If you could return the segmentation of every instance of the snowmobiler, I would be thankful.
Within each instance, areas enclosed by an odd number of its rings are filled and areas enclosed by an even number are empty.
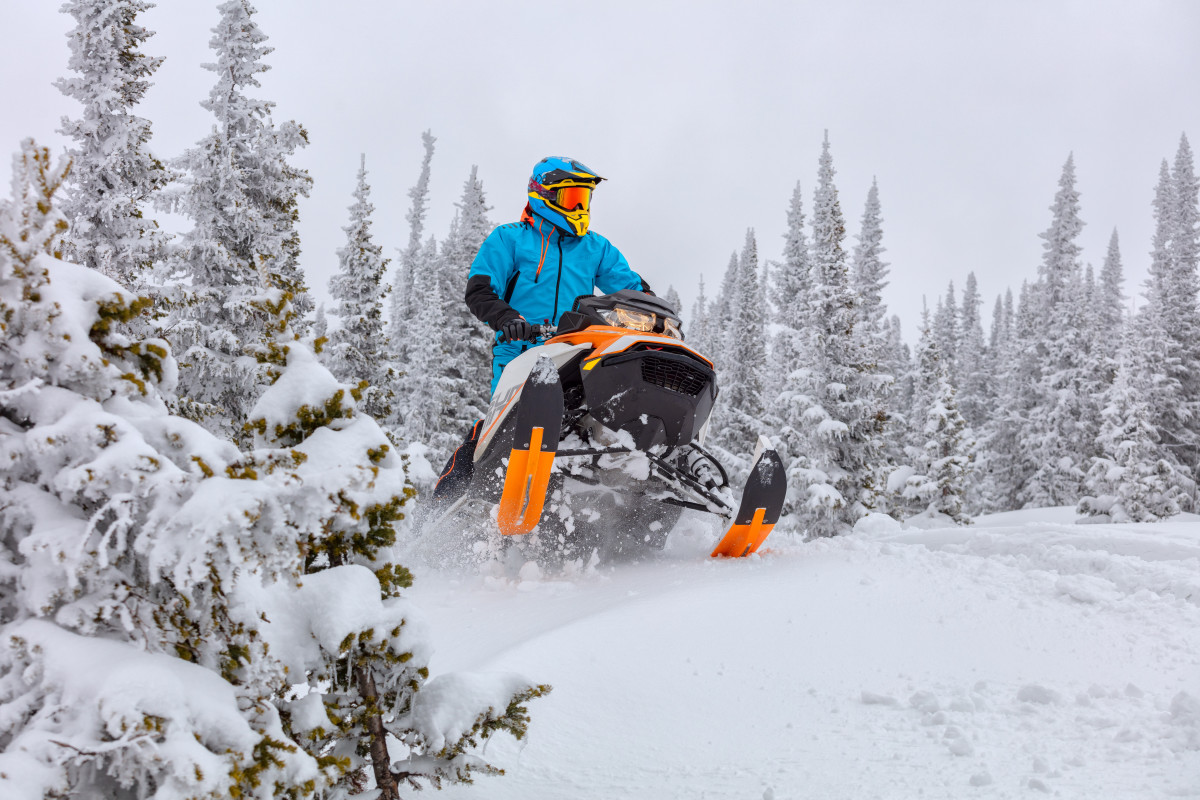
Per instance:
[[[532,346],[532,325],[556,324],[575,297],[592,294],[597,289],[606,294],[624,289],[650,290],[643,278],[633,270],[618,248],[590,227],[591,195],[603,178],[573,158],[547,157],[535,164],[527,188],[526,204],[519,222],[500,225],[491,232],[480,247],[469,272],[464,298],[471,313],[497,333],[493,348],[493,393],[503,370],[512,359]]]
[[[517,536],[536,532],[586,556],[594,546],[607,554],[661,547],[685,508],[723,516],[730,527],[711,555],[740,557],[756,551],[779,518],[786,489],[784,468],[773,447],[761,436],[739,504],[729,495],[727,470],[701,445],[718,392],[712,362],[683,342],[678,314],[658,297],[631,289],[609,295],[579,297],[554,330],[547,325],[539,331],[546,341],[511,360],[500,377],[485,419],[475,427],[473,455],[467,447],[457,457],[471,461],[454,467],[458,479],[448,493],[442,485],[427,525],[458,532],[492,519],[503,535]]]

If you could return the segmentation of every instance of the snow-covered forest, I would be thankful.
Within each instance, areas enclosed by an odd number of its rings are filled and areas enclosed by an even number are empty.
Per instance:
[[[78,102],[78,114],[62,122],[67,152],[16,142],[10,196],[0,201],[0,797],[343,797],[376,790],[380,799],[497,772],[482,749],[495,732],[523,739],[549,686],[511,673],[431,673],[432,633],[409,597],[414,575],[400,562],[406,535],[441,466],[488,407],[492,332],[469,313],[462,294],[472,260],[497,219],[475,167],[464,178],[448,231],[428,229],[438,139],[427,130],[404,230],[380,229],[371,200],[371,153],[360,157],[333,278],[317,291],[300,266],[299,208],[313,181],[295,162],[308,132],[258,91],[272,51],[247,1],[226,0],[212,34],[211,93],[197,100],[212,116],[186,153],[160,155],[138,106],[162,63],[139,19],[147,0],[69,0],[62,9],[76,21],[58,90]],[[720,286],[651,286],[678,308],[681,288],[696,301],[681,312],[687,342],[715,361],[721,390],[708,441],[742,483],[758,436],[770,438],[788,469],[788,499],[774,537],[791,545],[893,524],[968,526],[979,516],[1067,505],[1081,523],[1149,523],[1200,510],[1200,182],[1186,133],[1145,184],[1153,189],[1153,242],[1123,242],[1114,229],[1105,253],[1085,253],[1078,241],[1087,215],[1069,152],[1058,176],[1048,175],[1039,277],[986,299],[971,271],[946,287],[929,286],[926,308],[887,309],[882,290],[895,277],[887,257],[886,184],[852,203],[839,195],[831,135],[778,214],[734,243]],[[1152,253],[1147,282],[1126,281],[1122,247]],[[760,229],[783,235],[782,258],[760,258]],[[918,341],[903,341],[901,317],[920,320]]]

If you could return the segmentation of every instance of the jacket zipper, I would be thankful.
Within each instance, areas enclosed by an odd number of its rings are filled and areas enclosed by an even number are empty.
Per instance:
[[[509,280],[506,286],[504,294],[502,299],[503,299],[505,303],[509,303],[520,275],[519,269]]]
[[[556,285],[553,317],[550,321],[550,324],[555,324],[558,316],[557,312],[559,300],[559,291],[561,283],[561,276],[563,261],[562,241],[561,234],[558,243],[559,258],[558,269],[558,274],[556,280]]]

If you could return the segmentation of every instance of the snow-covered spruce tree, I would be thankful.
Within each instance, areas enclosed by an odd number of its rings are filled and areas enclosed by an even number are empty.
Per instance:
[[[1077,512],[1101,521],[1128,522],[1151,522],[1175,515],[1188,506],[1196,485],[1167,452],[1153,423],[1151,398],[1159,391],[1173,389],[1168,385],[1174,381],[1168,362],[1170,347],[1167,332],[1161,328],[1161,316],[1146,308],[1128,327],[1119,350],[1117,376],[1106,394],[1098,442],[1101,455],[1093,459],[1085,481],[1086,494],[1078,503]]]
[[[328,322],[325,310],[325,304],[321,303],[317,307],[315,312],[313,324],[310,332],[314,342],[321,341],[322,347],[328,339]]]
[[[1003,295],[997,295],[994,306],[986,351],[990,362],[989,369],[989,412],[995,410],[999,388],[1000,375],[1008,347],[1014,335],[1014,305],[1012,289],[1008,287]]]
[[[1102,413],[1106,403],[1105,398],[1115,378],[1117,364],[1113,340],[1119,349],[1122,330],[1119,316],[1115,328],[1108,328],[1107,312],[1120,310],[1106,308],[1103,283],[1096,281],[1092,265],[1088,264],[1085,270],[1081,292],[1082,312],[1080,316],[1080,339],[1085,347],[1080,360],[1080,387],[1081,391],[1079,429],[1080,450],[1083,455],[1083,467],[1085,472],[1094,457],[1101,455],[1098,439],[1103,422]],[[1120,292],[1118,280],[1117,297]]]
[[[427,682],[429,650],[419,624],[400,593],[412,580],[408,570],[390,560],[398,529],[406,528],[405,506],[416,493],[382,429],[360,406],[367,386],[340,384],[302,344],[288,346],[286,368],[253,410],[248,426],[254,433],[256,449],[239,469],[277,477],[292,490],[276,508],[271,524],[290,533],[297,558],[291,566],[295,584],[266,588],[257,599],[273,624],[263,634],[294,684],[300,682],[307,692],[292,691],[280,706],[288,735],[316,757],[334,760],[341,774],[330,797],[345,797],[374,782],[382,798],[397,798],[400,786],[471,780],[471,771],[500,772],[469,751],[481,740],[500,730],[523,736],[528,719],[523,703],[548,691],[515,676],[485,677],[446,675]],[[401,743],[398,754],[389,741]],[[312,633],[296,639],[297,631]]]
[[[699,277],[697,297],[693,307],[690,319],[684,319],[684,333],[690,345],[706,356],[711,357],[711,352],[708,318],[709,302],[706,296],[703,275]]]
[[[799,391],[786,399],[794,406],[786,413],[803,418],[808,439],[801,456],[789,468],[789,486],[795,486],[805,499],[798,520],[810,535],[825,536],[846,532],[867,511],[875,508],[883,488],[876,483],[876,469],[885,452],[877,394],[881,389],[879,377],[863,358],[863,344],[857,329],[859,300],[853,290],[844,248],[845,228],[834,178],[832,158],[827,135],[820,160],[813,214],[813,234],[810,254],[811,280],[811,367],[802,373]]]
[[[1041,360],[1037,350],[1044,321],[1036,287],[1023,283],[1012,317],[1011,332],[1003,349],[998,352],[997,409],[985,432],[986,440],[984,462],[986,469],[983,479],[987,485],[985,494],[995,505],[985,506],[988,510],[1003,511],[1022,507],[1021,493],[1032,475],[1040,466],[1025,437],[1029,419],[1038,401],[1037,387],[1040,380]]]
[[[726,334],[721,376],[722,391],[713,428],[713,445],[728,451],[734,464],[735,481],[743,479],[751,466],[745,459],[752,453],[758,436],[762,433],[765,408],[763,385],[766,366],[766,323],[762,288],[759,282],[759,267],[756,241],[753,229],[749,229],[738,262],[731,307],[731,322]]]
[[[431,165],[436,139],[428,129],[422,135],[424,154],[418,180],[408,193],[412,204],[405,217],[410,226],[408,244],[401,254],[392,286],[391,299],[389,337],[392,351],[401,369],[406,369],[409,361],[412,330],[411,325],[421,304],[417,286],[423,285],[431,265],[420,263],[424,244],[424,225],[428,210]]]
[[[83,105],[79,119],[63,119],[61,132],[74,141],[68,151],[73,167],[60,206],[71,226],[63,245],[69,259],[97,270],[125,286],[140,291],[145,287],[146,272],[162,259],[167,238],[155,221],[143,213],[174,176],[150,151],[151,123],[131,113],[151,84],[149,80],[164,58],[144,56],[138,49],[153,33],[136,23],[137,15],[155,5],[143,0],[71,0],[60,9],[74,18],[77,26],[67,35],[71,51],[69,67],[77,75],[56,81],[57,88]]]
[[[172,383],[176,367],[164,341],[134,341],[120,331],[146,306],[104,275],[54,258],[65,223],[52,204],[64,170],[50,167],[48,152],[28,144],[17,164],[15,202],[0,204],[0,530],[0,777],[0,796],[19,798],[82,796],[171,800],[200,797],[341,797],[358,786],[383,713],[392,713],[387,731],[406,749],[369,763],[384,766],[380,788],[405,780],[454,781],[491,768],[467,750],[498,729],[522,735],[528,720],[523,702],[547,691],[515,677],[442,676],[426,683],[428,646],[424,632],[397,591],[410,580],[406,571],[380,557],[395,535],[411,493],[402,465],[375,424],[342,399],[346,391],[301,346],[290,349],[288,369],[256,408],[265,447],[245,456],[188,420],[170,415],[158,392]]]
[[[783,260],[775,270],[774,291],[776,314],[775,323],[780,332],[775,341],[774,359],[781,368],[789,371],[804,363],[810,330],[810,297],[812,280],[801,185],[798,180],[794,188],[787,214],[787,229],[784,236]]]
[[[1008,339],[1011,334],[1012,320],[1012,294],[1011,289],[1007,289],[1005,295],[997,295],[993,310],[987,348],[990,353],[995,357]]]
[[[254,10],[245,0],[230,0],[219,7],[221,17],[210,43],[217,55],[216,63],[203,65],[217,74],[218,81],[202,105],[217,117],[212,132],[181,158],[177,165],[187,173],[173,207],[193,221],[193,228],[184,234],[169,264],[176,281],[176,305],[166,329],[180,361],[179,406],[184,413],[223,433],[239,431],[257,397],[269,380],[268,370],[246,351],[268,339],[272,313],[263,305],[274,288],[289,295],[297,329],[302,329],[311,306],[298,266],[297,199],[308,194],[312,179],[287,159],[308,140],[304,128],[291,121],[276,126],[271,119],[272,103],[247,97],[245,89],[260,86],[256,76],[269,68],[260,60],[272,51],[252,17]]]
[[[988,361],[984,420],[974,431],[976,437],[975,476],[971,486],[972,507],[984,512],[1005,510],[999,478],[1009,470],[1008,454],[993,451],[993,437],[1000,426],[1009,424],[1002,421],[1005,411],[1001,404],[1001,395],[1006,385],[1006,369],[1013,355],[1010,351],[1013,326],[1013,303],[1012,292],[1009,288],[1004,295],[997,295],[993,310],[986,352]]]
[[[708,315],[708,329],[711,335],[709,356],[716,366],[720,385],[725,385],[722,370],[729,364],[726,355],[732,337],[731,330],[733,324],[734,306],[733,301],[737,292],[739,269],[739,252],[733,250],[722,278],[720,293],[712,300]]]
[[[770,360],[779,374],[777,392],[770,397],[773,412],[779,419],[776,445],[785,466],[789,470],[794,460],[802,457],[807,442],[806,423],[803,415],[809,404],[799,399],[805,396],[811,337],[809,308],[810,304],[811,273],[801,183],[797,181],[789,203],[782,261],[775,268],[771,287],[774,295],[776,314],[774,321],[775,335],[771,341]],[[805,489],[789,482],[783,513],[782,527],[799,529],[797,512],[807,499]]]
[[[673,285],[669,285],[663,297],[664,301],[678,312],[682,313],[682,300]]]
[[[859,379],[865,390],[862,396],[864,407],[861,414],[874,421],[875,435],[887,441],[890,425],[890,396],[898,376],[887,368],[890,329],[886,320],[887,308],[881,296],[886,285],[890,266],[881,259],[886,250],[883,244],[882,216],[877,181],[873,180],[865,205],[851,267],[852,285],[859,298],[858,320],[855,333],[858,340]],[[876,463],[865,465],[865,469],[874,471],[874,475],[867,479],[871,485],[880,488],[879,497],[887,496],[882,490],[891,469],[888,458],[890,450],[885,444]]]
[[[1023,508],[1075,504],[1081,495],[1082,483],[1092,445],[1085,428],[1088,402],[1086,364],[1089,345],[1086,328],[1088,310],[1077,238],[1085,225],[1080,217],[1079,194],[1075,187],[1073,155],[1065,162],[1054,202],[1050,227],[1042,234],[1044,255],[1037,284],[1040,316],[1036,348],[1040,360],[1034,388],[1035,402],[1029,413],[1021,445],[1031,455],[1036,467],[1018,494]]]
[[[1172,250],[1173,260],[1180,271],[1194,273],[1200,265],[1200,178],[1196,175],[1193,155],[1187,137],[1183,134],[1173,163],[1171,179],[1174,187],[1174,198]]]
[[[917,437],[919,444],[910,451],[911,473],[907,470],[898,474],[907,475],[901,493],[910,510],[917,513],[944,514],[960,524],[970,523],[966,502],[973,457],[973,444],[967,424],[957,409],[956,392],[945,362],[940,356],[937,340],[926,323],[917,348],[917,361],[914,418],[922,421]]]
[[[254,634],[219,608],[184,625],[177,624],[198,581],[168,577],[161,548],[170,541],[189,543],[188,567],[216,544],[171,524],[203,487],[206,475],[225,468],[238,452],[186,420],[168,416],[157,390],[174,379],[174,364],[163,341],[131,341],[120,330],[146,306],[104,275],[54,258],[65,222],[52,205],[63,171],[50,166],[48,152],[26,143],[14,179],[15,203],[0,206],[0,310],[4,346],[0,348],[0,485],[0,708],[0,795],[7,797],[133,797],[262,796],[255,786],[315,784],[323,776],[320,765],[285,742],[279,718],[268,705]],[[199,570],[200,593],[220,597],[227,572]]]
[[[775,266],[768,290],[773,297],[775,335],[771,343],[771,358],[783,376],[777,393],[787,391],[787,374],[806,362],[810,317],[809,313],[811,274],[801,184],[797,181],[789,204],[782,261]]]
[[[1124,293],[1124,277],[1118,232],[1114,227],[1106,252],[1106,256],[1101,270],[1093,307],[1093,314],[1098,320],[1098,328],[1101,341],[1097,343],[1110,357],[1114,355],[1119,347],[1124,329],[1126,297]]]
[[[444,429],[461,439],[485,413],[490,402],[491,348],[494,333],[470,312],[463,299],[468,273],[481,245],[493,228],[487,217],[486,197],[476,167],[472,166],[468,179],[464,183],[455,218],[449,234],[443,244],[437,264],[446,330],[444,334],[447,358],[440,366],[448,378],[456,384],[458,397],[451,416],[445,420]],[[424,324],[418,317],[417,326]],[[439,455],[449,456],[449,451]]]
[[[346,245],[338,250],[338,271],[330,280],[330,292],[336,303],[333,312],[340,322],[330,336],[324,361],[338,380],[356,385],[361,381],[369,383],[362,401],[362,409],[377,420],[383,421],[391,418],[395,377],[384,329],[383,304],[387,289],[383,284],[388,262],[382,255],[382,248],[374,242],[371,231],[374,207],[371,201],[364,154],[360,160],[353,203],[350,207],[350,224],[343,229],[347,235]]]
[[[888,395],[887,414],[887,424],[885,431],[886,464],[890,467],[906,463],[905,448],[915,385],[915,378],[910,348],[903,340],[901,319],[893,314],[886,322],[887,337],[881,371],[894,377],[894,382]],[[894,493],[888,492],[888,497]]]
[[[1157,396],[1151,414],[1162,440],[1175,462],[1193,471],[1200,460],[1200,320],[1196,312],[1200,298],[1200,278],[1197,274],[1199,243],[1197,185],[1191,150],[1185,135],[1181,140],[1172,169],[1163,160],[1153,205],[1156,224],[1146,293],[1147,305],[1161,314],[1161,323],[1169,338],[1168,362],[1177,386],[1177,394]]]
[[[888,264],[882,260],[882,255],[886,250],[882,243],[883,238],[881,204],[879,198],[877,181],[873,180],[866,201],[852,263],[853,286],[860,299],[860,321],[866,326],[867,334],[875,333],[884,336],[886,308],[882,298],[882,291],[888,284]]]
[[[778,318],[779,311],[776,305],[774,296],[770,289],[773,283],[773,276],[775,265],[773,261],[766,259],[761,259],[761,267],[758,277],[758,285],[763,304],[762,309],[762,315],[768,330],[763,333],[767,337],[764,341],[764,345],[769,352],[770,344],[769,328],[772,320]],[[772,392],[779,390],[773,377],[763,385],[771,387]],[[767,397],[772,395],[763,395]]]
[[[968,438],[979,448],[976,431],[981,431],[991,418],[994,401],[992,392],[993,366],[986,350],[980,311],[983,304],[974,272],[969,272],[962,296],[958,350],[958,379],[956,403],[968,427]],[[985,501],[980,491],[981,485],[978,481],[972,481],[969,487],[967,504],[971,513],[976,514],[982,511]],[[978,459],[981,453],[973,451],[972,460]]]
[[[430,452],[430,462],[440,463],[460,444],[466,431],[459,424],[462,379],[452,376],[446,366],[454,357],[453,350],[460,345],[452,337],[445,315],[446,306],[441,293],[441,281],[431,280],[424,288],[421,322],[410,331],[410,355],[405,372],[398,384],[397,404],[405,424],[395,432],[404,443],[422,443]],[[438,250],[435,238],[430,237],[418,257],[418,263],[428,264],[436,270]],[[475,379],[486,382],[489,375],[485,373]]]
[[[967,277],[960,310],[960,324],[958,354],[958,369],[960,385],[958,402],[962,415],[972,429],[979,431],[988,418],[990,407],[989,397],[990,387],[989,363],[987,359],[980,310],[983,304],[974,272],[970,272]]]
[[[937,345],[941,361],[945,366],[952,381],[957,385],[959,381],[958,370],[958,353],[961,337],[961,323],[953,280],[950,280],[945,298],[939,298],[933,320],[931,331]]]

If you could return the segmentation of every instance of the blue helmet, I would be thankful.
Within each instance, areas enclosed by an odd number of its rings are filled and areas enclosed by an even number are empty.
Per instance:
[[[534,166],[528,188],[529,205],[532,212],[564,231],[582,237],[587,233],[590,217],[590,198],[593,189],[603,178],[579,162],[572,159],[561,157],[546,157]]]

